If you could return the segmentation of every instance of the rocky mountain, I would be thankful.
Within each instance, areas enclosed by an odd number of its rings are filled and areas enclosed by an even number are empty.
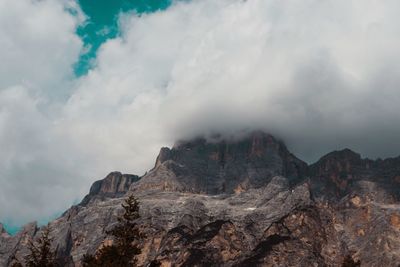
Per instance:
[[[261,132],[256,132],[242,139],[217,140],[211,142],[201,138],[178,143],[172,148],[162,148],[153,169],[142,177],[114,172],[92,185],[89,193],[79,205],[73,206],[60,217],[50,223],[53,245],[56,250],[61,266],[80,266],[80,260],[85,253],[94,253],[98,248],[113,242],[106,232],[116,223],[116,217],[121,211],[120,204],[126,195],[133,194],[139,198],[141,205],[141,215],[140,222],[146,235],[139,260],[140,266],[149,266],[156,261],[165,266],[342,266],[346,257],[355,262],[360,261],[361,266],[398,266],[400,261],[400,157],[383,160],[369,160],[348,149],[330,153],[309,166],[289,152],[283,143],[272,136]],[[14,257],[21,258],[27,253],[26,246],[29,240],[36,237],[42,230],[33,222],[25,226],[17,235],[9,236],[0,224],[0,266],[8,266]]]
[[[250,188],[257,188],[267,185],[274,176],[284,176],[293,184],[305,177],[307,172],[307,164],[297,158],[289,152],[284,144],[270,135],[259,132],[254,132],[249,139],[222,141],[215,143],[211,143],[202,138],[186,142],[179,142],[172,149],[162,148],[153,170],[136,184],[132,185],[132,190],[144,190],[148,188],[172,191],[179,191],[213,195],[237,193],[244,191]]]

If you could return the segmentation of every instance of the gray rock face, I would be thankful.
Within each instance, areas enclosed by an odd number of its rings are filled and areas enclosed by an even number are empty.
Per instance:
[[[113,197],[123,196],[128,190],[131,185],[136,182],[140,179],[138,175],[122,174],[119,172],[111,172],[108,176],[101,180],[94,182],[90,189],[89,193],[82,201],[80,205],[86,205],[94,199],[103,199]]]
[[[392,199],[392,202],[400,202],[400,157],[381,160],[362,159],[360,155],[346,148],[345,150],[332,152],[323,157],[316,163],[310,166],[310,174],[313,180],[313,191],[316,195],[334,200],[339,199],[352,192],[356,191],[363,194],[363,185],[367,181],[385,191],[385,196],[381,196],[380,199],[385,198]]]
[[[27,251],[27,246],[29,241],[32,237],[37,235],[38,229],[37,225],[34,221],[34,223],[30,223],[24,226],[22,230],[14,236],[11,236],[5,233],[0,235],[0,266],[8,266],[12,263],[12,259],[17,255],[26,255]]]
[[[111,243],[111,238],[105,234],[116,222],[116,218],[122,211],[120,206],[124,198],[131,193],[137,196],[141,204],[140,222],[146,235],[139,260],[141,267],[159,263],[163,266],[341,266],[345,256],[350,255],[356,261],[360,259],[362,266],[397,266],[400,262],[400,207],[399,200],[400,158],[373,161],[363,158],[349,150],[332,152],[310,167],[288,152],[285,146],[270,135],[256,133],[243,140],[208,143],[202,139],[179,143],[171,149],[165,148],[161,149],[154,168],[142,177],[112,173],[102,180],[94,183],[88,196],[78,205],[72,207],[59,218],[50,223],[54,246],[61,266],[80,266],[80,260],[85,253],[94,253],[99,247]],[[27,252],[26,247],[28,240],[37,237],[41,231],[35,224],[29,224],[15,236],[7,235],[0,224],[0,266],[9,266],[13,257],[21,259]]]
[[[179,142],[172,149],[162,148],[156,162],[155,168],[139,183],[132,185],[132,190],[139,189],[156,188],[164,190],[183,191],[187,192],[211,194],[231,193],[244,191],[250,188],[258,188],[266,185],[273,177],[281,175],[287,178],[292,185],[306,177],[307,169],[307,164],[297,158],[289,152],[284,144],[271,136],[257,131],[244,140],[236,141],[223,140],[217,143],[210,143],[200,138],[193,141]]]

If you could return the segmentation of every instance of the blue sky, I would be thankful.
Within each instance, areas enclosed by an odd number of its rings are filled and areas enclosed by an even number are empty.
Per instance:
[[[95,58],[97,50],[102,43],[111,38],[115,38],[119,34],[118,21],[118,17],[121,12],[135,12],[139,14],[149,13],[167,8],[170,4],[172,0],[79,0],[79,3],[82,10],[86,15],[89,18],[83,26],[78,28],[77,32],[84,42],[84,46],[88,47],[88,51],[81,56],[79,61],[74,66],[75,73],[79,76],[86,74],[92,63]]]

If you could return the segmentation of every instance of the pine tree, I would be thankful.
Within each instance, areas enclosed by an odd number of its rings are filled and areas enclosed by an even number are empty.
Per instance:
[[[51,249],[51,242],[52,240],[49,235],[50,233],[50,227],[45,227],[40,237],[36,242],[30,241],[28,246],[30,253],[25,258],[25,265],[28,267],[56,267],[55,254]]]
[[[85,267],[95,267],[93,266],[102,267],[100,266],[109,267],[121,267],[136,266],[136,261],[135,256],[141,253],[138,242],[143,237],[136,222],[139,217],[139,203],[135,197],[131,195],[126,199],[122,205],[124,211],[123,215],[117,218],[118,222],[116,226],[111,230],[106,233],[114,237],[113,245],[105,246],[99,249],[94,256],[90,255],[85,255],[82,261],[82,265]]]

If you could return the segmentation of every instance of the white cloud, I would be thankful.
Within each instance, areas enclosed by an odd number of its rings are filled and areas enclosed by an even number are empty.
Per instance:
[[[77,181],[86,182],[81,177],[86,173],[78,171],[76,162],[80,159],[79,155],[68,145],[69,141],[57,133],[54,127],[54,117],[58,116],[59,102],[69,94],[68,89],[71,85],[73,75],[72,66],[77,60],[83,43],[75,34],[76,27],[82,20],[82,16],[74,1],[38,0],[0,0],[0,158],[0,221],[19,222],[47,217],[70,205],[71,201],[83,193],[76,185]],[[74,11],[75,15],[70,14]]]
[[[60,84],[63,92],[70,86],[71,65],[76,59],[82,45],[74,34],[77,21],[63,10],[59,1],[38,1],[5,1],[14,5],[15,14],[7,19],[0,13],[0,36],[8,34],[16,45],[8,46],[17,53],[0,52],[0,59],[10,62],[10,68],[0,68],[0,88],[7,88],[0,96],[0,144],[7,146],[7,152],[0,152],[1,166],[1,183],[13,194],[0,192],[0,200],[13,199],[15,210],[22,211],[27,200],[32,203],[29,207],[36,212],[39,203],[45,203],[57,195],[59,201],[42,211],[41,215],[59,210],[87,190],[89,179],[98,178],[112,170],[141,174],[152,166],[160,146],[172,144],[175,139],[216,132],[231,133],[244,129],[264,129],[284,139],[295,153],[311,161],[331,150],[347,146],[361,152],[367,157],[400,155],[400,144],[396,141],[400,131],[398,117],[399,111],[400,55],[397,51],[400,42],[399,3],[393,0],[325,0],[288,1],[274,0],[198,0],[177,2],[167,10],[145,15],[128,14],[121,17],[122,36],[106,42],[99,50],[96,67],[69,89],[71,96],[65,103],[58,101],[53,105],[51,87],[60,95],[59,88],[51,85]],[[32,16],[31,11],[53,13],[51,25],[44,23],[34,31],[25,25],[15,32],[7,30],[10,23],[18,25],[18,17]],[[35,213],[16,215],[3,204],[0,208],[0,213],[20,219],[35,218]],[[29,38],[36,30],[42,33]],[[35,68],[24,67],[24,61]],[[41,195],[38,201],[33,201],[35,195]],[[21,133],[15,136],[8,129]],[[17,98],[19,105],[12,105]],[[55,35],[50,39],[47,33]]]
[[[17,223],[22,221],[46,218],[69,206],[74,199],[80,196],[85,192],[76,184],[88,184],[88,179],[82,175],[88,175],[84,168],[78,168],[77,161],[82,160],[80,155],[71,149],[70,142],[56,133],[51,121],[38,110],[37,101],[30,96],[24,87],[12,87],[0,92],[0,145],[2,149],[0,155],[0,221],[9,220]]]
[[[66,7],[71,10],[75,8],[72,1],[44,0],[46,1],[30,0],[21,0],[17,1],[5,0],[0,0],[0,45],[1,49],[0,58],[0,88],[23,84],[36,89],[58,91],[59,81],[72,77],[72,65],[77,59],[82,45],[80,39],[75,34],[75,30],[82,16],[73,16],[66,11]]]
[[[397,155],[400,151],[400,145],[392,145],[400,131],[396,118],[399,111],[398,71],[400,66],[397,50],[400,39],[397,14],[400,7],[395,1],[303,1],[254,0],[244,1],[204,1],[179,2],[166,11],[143,16],[128,15],[122,18],[122,37],[107,42],[101,49],[97,59],[97,68],[85,76],[64,109],[67,128],[79,125],[79,140],[88,148],[101,144],[105,156],[112,154],[122,169],[143,171],[151,166],[159,145],[172,143],[175,139],[216,132],[232,133],[242,129],[265,129],[285,139],[294,152],[312,162],[327,151],[348,146],[372,157]]]

